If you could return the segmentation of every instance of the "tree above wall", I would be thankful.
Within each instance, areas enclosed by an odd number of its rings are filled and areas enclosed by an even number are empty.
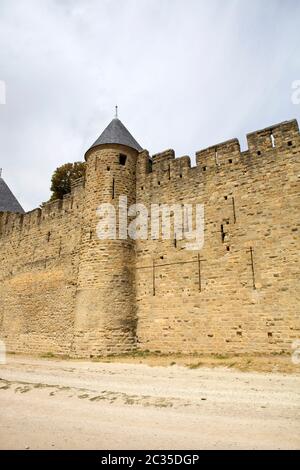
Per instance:
[[[71,189],[71,183],[77,179],[82,178],[85,174],[86,166],[85,162],[76,162],[72,163],[67,163],[57,168],[54,172],[51,179],[51,188],[52,194],[50,200],[51,201],[58,199],[62,199],[64,195],[70,193]]]

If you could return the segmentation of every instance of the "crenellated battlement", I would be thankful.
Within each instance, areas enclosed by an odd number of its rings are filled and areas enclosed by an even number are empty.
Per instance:
[[[174,150],[167,150],[167,151],[157,154],[152,157],[152,165],[148,166],[148,170],[146,173],[153,182],[159,184],[164,181],[172,180],[175,178],[181,178],[186,175],[191,166],[190,156],[184,156],[175,158],[175,154]]]
[[[152,156],[152,160],[153,166],[166,162],[170,161],[175,159],[175,152],[173,149],[169,149],[159,153],[158,153]]]
[[[217,144],[208,148],[201,150],[196,153],[196,162],[197,166],[201,167],[204,172],[210,168],[222,166],[227,163],[231,164],[237,162],[241,155],[240,144],[237,138],[221,143]]]
[[[245,150],[254,157],[263,155],[263,153],[276,150],[285,150],[289,147],[300,146],[300,139],[299,128],[297,120],[291,120],[278,124],[247,134],[248,150]],[[243,152],[241,152],[239,140],[235,138],[222,143],[211,146],[196,153],[196,159],[197,165],[201,166],[206,163],[208,168],[217,166],[223,163],[234,163],[239,161],[242,157]],[[225,161],[228,157],[229,161]]]
[[[76,213],[82,200],[85,182],[83,177],[73,182],[70,193],[65,195],[61,200],[50,201],[41,205],[41,207],[34,209],[23,214],[7,212],[0,212],[0,237],[7,236],[18,231],[27,231],[44,223],[48,223],[53,219],[57,219],[65,216],[67,217],[70,212]]]
[[[142,180],[150,181],[155,185],[159,185],[178,178],[188,177],[190,170],[197,169],[200,179],[214,173],[228,169],[237,169],[240,164],[241,167],[250,163],[254,164],[260,164],[264,156],[274,155],[278,156],[283,153],[286,158],[288,152],[300,147],[300,137],[298,124],[296,120],[292,120],[271,126],[267,128],[247,134],[248,149],[245,151],[241,151],[240,141],[236,138],[220,143],[211,146],[196,152],[196,167],[191,168],[191,161],[189,156],[175,158],[175,153],[173,149],[169,149],[150,157],[148,152],[144,150],[139,155],[138,168],[137,175]]]
[[[150,156],[147,150],[140,152],[137,165],[137,180],[143,184],[150,183],[155,188],[182,179],[186,182],[187,178],[196,176],[200,182],[210,175],[229,170],[236,170],[255,165],[264,162],[264,157],[284,155],[285,158],[294,153],[296,149],[300,148],[300,136],[298,124],[296,120],[287,121],[247,134],[248,149],[242,152],[237,138],[216,144],[196,152],[196,166],[192,168],[190,156],[175,157],[175,152],[172,148]],[[23,231],[61,217],[71,212],[76,211],[81,203],[85,189],[85,177],[72,181],[71,192],[62,199],[45,203],[40,207],[24,214],[8,213],[0,213],[0,237],[16,231]]]
[[[274,148],[280,149],[297,144],[299,145],[299,128],[297,120],[293,120],[289,121],[286,121],[255,132],[249,133],[247,136],[248,148],[250,153],[257,153],[266,151],[270,151]]]

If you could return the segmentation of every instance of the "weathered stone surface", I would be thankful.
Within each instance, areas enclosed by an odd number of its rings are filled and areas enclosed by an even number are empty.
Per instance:
[[[146,350],[216,353],[277,353],[291,350],[291,343],[300,337],[300,269],[299,265],[300,201],[299,187],[300,179],[300,137],[296,121],[291,121],[248,135],[248,151],[242,152],[236,139],[199,151],[196,156],[197,166],[191,169],[189,157],[175,158],[171,149],[154,157],[151,172],[148,153],[113,144],[93,148],[87,154],[87,178],[73,186],[71,194],[59,201],[25,214],[0,213],[0,339],[5,341],[8,351],[65,354],[85,357],[129,351],[137,347]],[[99,204],[105,202],[117,204],[119,195],[127,195],[129,205],[138,201],[149,207],[151,203],[203,203],[205,208],[205,244],[200,253],[200,289],[198,253],[183,249],[183,241],[99,240],[96,235],[96,227],[99,220],[96,210]],[[126,165],[120,165],[119,153],[127,155]]]

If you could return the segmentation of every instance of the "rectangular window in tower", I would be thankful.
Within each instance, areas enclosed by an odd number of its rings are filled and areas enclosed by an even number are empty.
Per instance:
[[[120,154],[119,157],[119,164],[123,166],[125,166],[127,158],[128,157],[124,154]]]

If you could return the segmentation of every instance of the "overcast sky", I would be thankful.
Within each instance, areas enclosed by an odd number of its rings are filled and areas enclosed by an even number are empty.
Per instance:
[[[6,83],[6,104],[0,104],[0,165],[3,169],[3,176],[26,210],[30,210],[49,198],[50,179],[55,168],[65,162],[82,160],[84,153],[113,118],[115,104],[119,105],[119,117],[142,146],[152,154],[173,147],[177,156],[190,155],[194,161],[195,151],[237,136],[244,150],[246,133],[292,118],[300,118],[300,105],[291,104],[292,82],[300,79],[300,0],[57,0],[0,0],[0,79]]]

